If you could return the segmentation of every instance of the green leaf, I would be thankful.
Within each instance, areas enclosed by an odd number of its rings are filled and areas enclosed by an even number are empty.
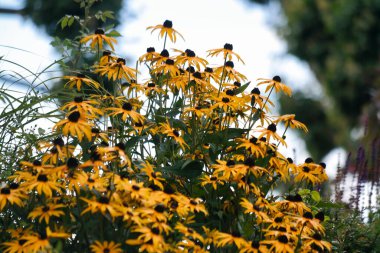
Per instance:
[[[105,35],[112,37],[118,37],[122,36],[118,31],[114,30],[113,30],[109,32]]]
[[[311,198],[318,203],[319,202],[321,201],[321,197],[318,191],[311,191]]]
[[[235,94],[236,95],[241,93],[249,86],[250,82],[247,83],[238,88],[234,90]]]
[[[67,26],[69,18],[66,16],[62,19],[61,24],[61,29],[63,29]]]
[[[69,19],[67,24],[69,28],[72,24],[73,24],[75,20],[74,16],[71,16]]]
[[[200,176],[203,170],[204,165],[202,161],[196,160],[186,160],[182,161],[178,161],[175,165],[171,166],[167,166],[162,168],[163,171],[167,171],[175,174],[189,179],[194,178]]]

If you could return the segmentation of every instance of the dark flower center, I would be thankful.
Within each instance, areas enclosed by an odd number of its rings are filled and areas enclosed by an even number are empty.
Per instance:
[[[106,248],[103,250],[103,253],[110,253],[111,252],[110,249]]]
[[[322,161],[319,165],[323,168],[325,169],[326,168],[326,164],[323,162]]]
[[[209,67],[206,67],[204,71],[209,73],[213,73],[213,69]]]
[[[164,193],[169,194],[173,194],[174,193],[174,189],[169,185],[167,185],[169,184],[165,185],[164,189]]]
[[[185,52],[187,57],[195,57],[196,56],[195,52],[189,49],[188,48]]]
[[[235,81],[234,84],[235,87],[241,87],[241,83],[237,81]]]
[[[151,230],[153,234],[158,235],[159,235],[159,229],[157,228],[152,228]]]
[[[167,28],[172,28],[173,26],[172,21],[168,20],[165,20],[163,24],[164,27]]]
[[[87,182],[90,183],[94,183],[96,181],[94,179],[90,178],[88,178]]]
[[[179,207],[177,206],[179,206],[177,201],[175,200],[173,200],[170,205],[170,208],[175,209]]]
[[[321,221],[322,223],[324,221],[325,217],[324,213],[322,212],[318,212],[315,216],[315,218]]]
[[[137,127],[142,127],[144,125],[140,122],[136,122],[135,125]]]
[[[283,218],[281,217],[277,217],[273,220],[277,223],[281,223],[283,220]]]
[[[73,112],[68,116],[68,120],[71,122],[75,123],[78,122],[78,121],[80,117],[80,113],[78,111],[74,111],[76,112]]]
[[[275,124],[273,123],[271,123],[268,127],[267,129],[272,132],[276,132],[277,129]]]
[[[60,137],[55,139],[51,142],[56,146],[64,147],[62,146],[64,146],[64,142],[62,138]]]
[[[155,52],[155,48],[153,47],[148,47],[147,49],[147,53],[151,53]]]
[[[231,61],[227,61],[225,64],[226,67],[234,68],[234,63]]]
[[[255,94],[260,95],[260,91],[256,86],[253,90],[252,88],[251,94]]]
[[[136,185],[133,185],[132,188],[133,190],[138,191],[140,190],[140,187]]]
[[[312,236],[313,238],[314,239],[319,241],[322,240],[322,236],[318,233],[316,233]]]
[[[244,162],[244,164],[250,167],[255,166],[255,161],[252,157],[248,157]]]
[[[192,200],[191,199],[190,204],[195,205],[199,204],[194,200]]]
[[[281,82],[281,78],[280,77],[276,75],[276,76],[273,77],[272,80],[277,82]]]
[[[226,91],[226,94],[230,96],[234,96],[235,94],[236,93],[232,90],[230,89]]]
[[[92,128],[91,131],[91,132],[95,134],[99,134],[100,133],[100,129],[96,128]]]
[[[217,177],[213,176],[209,179],[212,181],[216,181],[217,179]]]
[[[313,219],[313,214],[310,212],[305,212],[303,216],[304,218],[309,219]]]
[[[288,243],[288,238],[284,235],[282,235],[280,236],[276,239],[280,242],[285,244]]]
[[[310,172],[310,168],[309,168],[305,166],[302,168],[303,172],[307,173]]]
[[[105,34],[105,33],[104,29],[100,28],[98,28],[95,30],[95,34]]]
[[[195,72],[194,74],[193,72],[193,77],[197,78],[198,79],[202,79],[202,76],[200,72]]]
[[[41,165],[41,161],[37,160],[34,160],[33,163],[34,166],[41,166],[42,164]]]
[[[173,130],[173,134],[177,137],[181,136],[180,135],[178,131],[177,130]]]
[[[49,206],[44,206],[42,209],[43,212],[46,212],[50,210]]]
[[[85,78],[86,76],[84,74],[80,73],[76,75],[78,76],[76,77],[81,78]]]
[[[124,66],[126,64],[126,60],[123,58],[118,58],[117,61],[117,63],[122,63]]]
[[[154,88],[155,87],[155,83],[148,83],[148,85],[147,86],[151,88]]]
[[[313,163],[314,162],[312,158],[309,157],[305,159],[305,163]]]
[[[98,203],[104,204],[108,204],[110,200],[108,200],[110,199],[104,196],[101,196],[98,201]]]
[[[168,65],[174,65],[174,60],[170,59],[168,59],[164,62]]]
[[[165,206],[161,204],[157,205],[154,209],[155,211],[159,213],[163,213],[165,209]]]
[[[130,111],[133,109],[132,104],[128,102],[125,102],[122,107],[123,110]]]
[[[186,72],[187,71],[191,73],[195,73],[195,68],[193,66],[189,66],[191,67],[186,68]]]
[[[18,189],[19,185],[18,183],[11,183],[9,187],[11,189]]]
[[[227,166],[231,166],[235,165],[235,161],[232,160],[228,160],[226,164]]]
[[[224,49],[229,50],[231,50],[232,52],[233,48],[233,45],[228,43],[227,42],[224,46]]]
[[[296,194],[295,194],[293,202],[302,202],[303,200],[301,196],[302,195]]]
[[[70,169],[74,169],[78,167],[79,163],[78,159],[71,157],[67,160],[67,167]]]
[[[115,146],[119,148],[119,149],[124,151],[126,147],[124,143],[122,142],[119,143],[115,145]]]
[[[222,102],[226,103],[230,102],[230,99],[226,97],[223,97],[222,100]]]
[[[159,54],[163,57],[169,57],[169,52],[165,49]]]
[[[259,249],[260,245],[261,244],[257,241],[252,241],[251,243],[251,247],[255,249]]]
[[[257,140],[258,140],[256,137],[252,137],[249,139],[250,143],[255,144],[257,144]]]
[[[111,55],[111,51],[107,50],[103,51],[102,55],[105,56],[110,56]]]
[[[47,176],[45,174],[41,174],[37,177],[37,181],[40,182],[47,182],[48,180]]]
[[[19,245],[21,245],[21,246],[25,244],[27,241],[28,240],[22,239],[18,241]]]
[[[287,159],[288,163],[293,164],[293,159],[289,157]]]
[[[155,172],[152,172],[151,175],[153,178],[157,178],[157,176]]]
[[[1,194],[5,195],[9,195],[11,192],[10,188],[6,187],[4,189],[3,187],[0,191]]]
[[[78,96],[74,98],[74,102],[79,103],[83,102],[83,97],[82,96]]]

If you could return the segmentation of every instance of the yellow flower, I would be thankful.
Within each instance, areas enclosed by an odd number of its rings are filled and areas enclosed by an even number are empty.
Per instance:
[[[0,189],[0,211],[2,211],[4,207],[5,207],[7,203],[14,204],[15,204],[20,207],[24,206],[23,205],[23,199],[27,199],[27,195],[22,191],[18,190],[19,185],[15,183],[13,183],[9,185],[11,186],[5,186]]]
[[[80,142],[81,141],[85,135],[86,137],[90,142],[92,138],[91,127],[93,124],[89,122],[88,123],[88,118],[83,114],[82,114],[78,111],[74,111],[67,116],[67,119],[64,119],[60,121],[53,126],[53,130],[57,128],[62,128],[62,134],[66,136],[70,135],[74,137],[76,136]]]
[[[279,76],[275,76],[271,79],[267,79],[261,78],[257,79],[260,81],[257,85],[266,84],[267,86],[265,92],[267,92],[271,89],[274,88],[276,92],[277,93],[282,90],[283,92],[289,96],[291,96],[292,92],[290,88],[281,82],[281,78]]]
[[[331,253],[332,247],[331,243],[322,240],[322,236],[318,233],[314,233],[313,235],[309,236],[302,236],[303,242],[304,242],[303,245],[305,248],[311,247],[309,252],[315,252],[313,251],[310,250],[312,249],[316,250],[316,252],[325,252],[326,249],[329,253],[330,251]]]
[[[94,243],[90,245],[91,251],[94,253],[121,253],[124,251],[120,248],[121,246],[121,244],[120,243],[116,243],[112,241],[108,242],[108,241],[99,242],[101,241],[95,241]]]
[[[171,77],[172,76],[176,76],[180,74],[180,70],[178,68],[175,64],[175,62],[171,59],[167,59],[164,63],[164,64],[153,69],[152,69],[151,73],[155,73],[157,74],[161,73],[165,74],[169,73]]]
[[[297,128],[304,130],[307,134],[308,130],[307,127],[302,123],[296,120],[295,119],[295,114],[286,114],[288,115],[283,115],[278,117],[275,121],[273,122],[277,124],[279,122],[284,121],[286,127]]]
[[[28,181],[26,183],[28,190],[37,190],[38,194],[42,195],[43,193],[47,198],[51,198],[53,194],[53,190],[57,192],[61,192],[61,184],[55,181],[54,177],[51,176],[46,174],[41,174],[34,176]]]
[[[173,138],[181,147],[184,150],[189,147],[185,142],[183,138],[181,136],[179,131],[175,129],[171,128],[171,127],[168,121],[167,123],[160,123],[161,129],[161,133]]]
[[[65,76],[61,77],[64,79],[68,79],[68,83],[67,81],[65,85],[64,84],[65,88],[68,84],[69,88],[73,88],[75,85],[78,91],[82,90],[81,89],[82,83],[93,87],[97,89],[99,88],[100,84],[93,80],[87,77],[83,74],[77,74],[77,76]]]
[[[234,52],[233,51],[233,45],[228,43],[226,43],[223,48],[214,49],[206,51],[209,53],[207,56],[212,56],[210,57],[216,56],[222,53],[223,53],[224,59],[229,59],[227,60],[231,61],[233,56],[235,57],[244,64],[244,62],[239,55]]]
[[[91,211],[91,214],[98,212],[101,212],[104,216],[108,213],[114,218],[118,216],[120,216],[120,214],[115,208],[111,200],[106,196],[101,196],[96,200],[90,200],[83,197],[80,198],[87,203],[88,207],[81,212],[81,216],[82,215],[90,211]]]
[[[28,247],[29,246],[24,244],[27,242],[27,241],[21,237],[20,238],[16,238],[16,240],[4,242],[4,243],[1,244],[6,247],[3,248],[3,253],[27,253],[29,252]]]
[[[107,75],[109,80],[118,80],[123,78],[127,80],[129,82],[131,82],[131,80],[136,78],[136,70],[125,65],[126,64],[126,60],[122,58],[118,58],[116,61],[106,65],[102,66],[97,66],[97,67],[94,72],[99,74],[103,76]]]
[[[48,223],[49,225],[49,220],[51,216],[59,217],[66,214],[61,210],[57,210],[60,208],[62,208],[65,206],[62,204],[58,204],[48,203],[47,205],[41,206],[35,208],[29,213],[28,218],[35,219],[38,217],[39,217],[38,222],[41,223],[43,219],[47,225]]]
[[[147,62],[151,61],[156,58],[160,56],[160,54],[156,52],[155,53],[155,48],[153,47],[149,47],[148,49],[147,47],[147,51],[144,55],[140,56],[138,61],[141,63],[142,62]]]
[[[247,242],[247,244],[246,244],[240,249],[239,253],[267,253],[269,252],[266,246],[263,245],[261,241],[250,241],[252,242]]]
[[[68,110],[70,113],[76,111],[84,115],[88,114],[95,117],[98,115],[103,115],[103,112],[99,109],[95,108],[94,105],[99,105],[99,102],[95,100],[85,100],[82,96],[78,96],[74,98],[74,101],[69,102],[60,108],[62,110]]]
[[[162,173],[158,171],[155,171],[153,166],[147,161],[143,163],[142,162],[141,172],[145,173],[148,177],[148,180],[158,187],[162,190],[164,189],[163,185],[161,181],[165,181],[165,179],[161,177]]]
[[[187,64],[187,66],[194,66],[199,70],[201,69],[201,65],[205,68],[208,63],[206,60],[196,56],[195,52],[189,49],[186,49],[185,52],[184,52],[180,50],[174,49],[175,53],[176,52],[181,54],[177,56],[176,59],[175,63],[178,65],[183,65]]]
[[[263,244],[267,244],[270,247],[269,252],[284,253],[294,253],[294,245],[291,244],[288,237],[284,235],[281,235],[276,238],[277,239],[270,240],[266,240],[262,241]]]
[[[89,41],[91,41],[90,47],[94,49],[97,44],[98,46],[98,48],[101,49],[103,48],[103,41],[107,44],[114,50],[114,46],[113,43],[117,44],[117,40],[114,38],[110,37],[106,35],[104,30],[100,28],[99,28],[94,32],[96,33],[86,36],[80,40],[80,43],[86,43]]]
[[[120,109],[120,107],[112,107],[105,109],[109,111],[114,111],[110,113],[109,112],[109,116],[114,116],[120,114],[122,114],[122,120],[125,122],[127,119],[127,117],[131,118],[134,122],[142,122],[145,120],[144,116],[133,110],[133,106],[132,104],[128,102],[124,102]]]
[[[152,30],[151,33],[152,33],[157,30],[159,30],[159,37],[163,38],[166,34],[168,36],[171,41],[175,43],[178,35],[183,39],[184,39],[182,35],[173,28],[173,26],[172,21],[167,20],[161,25],[151,26],[147,27],[147,30]]]
[[[217,247],[223,247],[227,245],[231,245],[235,244],[238,249],[240,249],[246,244],[246,240],[243,238],[241,236],[238,232],[231,234],[220,232],[215,232],[214,239],[215,243]]]
[[[246,213],[251,214],[251,213],[255,214],[257,221],[258,224],[260,224],[264,221],[265,222],[269,220],[269,218],[267,214],[261,210],[261,208],[253,204],[245,198],[242,198],[242,200],[240,203],[241,206],[245,209],[244,213]]]
[[[227,78],[227,81],[236,81],[241,82],[247,80],[247,77],[234,69],[234,64],[232,61],[228,61],[226,62],[225,62],[224,66],[217,67],[214,72],[217,75],[224,81],[225,78]]]
[[[285,141],[281,136],[276,133],[277,129],[276,124],[273,123],[269,124],[267,128],[263,128],[255,131],[260,132],[262,132],[261,133],[258,138],[258,139],[262,139],[260,138],[265,137],[268,144],[269,144],[271,138],[272,138],[278,141],[285,146],[287,146],[286,142]]]

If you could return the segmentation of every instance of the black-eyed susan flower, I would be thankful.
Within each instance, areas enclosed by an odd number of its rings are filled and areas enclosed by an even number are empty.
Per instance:
[[[118,58],[116,61],[106,65],[97,67],[94,72],[99,74],[103,76],[107,75],[108,79],[111,80],[117,80],[124,79],[130,82],[131,80],[136,78],[136,73],[138,72],[134,69],[127,66],[126,65],[126,60],[122,58]]]
[[[77,111],[82,114],[86,115],[87,114],[96,117],[99,115],[103,115],[103,111],[93,106],[99,105],[99,102],[95,100],[86,100],[84,97],[80,96],[76,96],[73,101],[67,103],[60,108],[62,110],[68,110],[69,113],[76,111]]]
[[[25,253],[29,252],[29,248],[28,245],[24,244],[28,241],[20,237],[18,238],[15,239],[17,240],[7,241],[2,243],[3,253]]]
[[[229,245],[236,245],[236,246],[239,250],[247,243],[245,239],[237,232],[230,234],[217,231],[214,236],[214,240],[217,247],[223,247]]]
[[[177,35],[184,39],[182,35],[177,31],[173,28],[173,24],[172,21],[168,20],[164,20],[166,21],[161,25],[151,26],[147,27],[147,30],[152,30],[151,33],[152,33],[157,30],[159,31],[159,37],[163,38],[163,37],[167,35],[171,41],[175,43],[177,39]]]
[[[91,212],[91,214],[98,212],[100,212],[104,215],[108,214],[112,217],[114,218],[120,215],[115,208],[110,198],[106,196],[101,196],[96,199],[89,199],[82,197],[80,199],[87,203],[87,208],[82,211],[80,215],[83,215],[88,212]]]
[[[134,121],[135,122],[141,122],[145,121],[145,118],[139,113],[134,110],[132,103],[128,102],[124,102],[121,107],[110,107],[105,110],[111,111],[111,113],[109,113],[109,116],[114,116],[120,114],[122,115],[122,120],[125,121],[127,120],[127,117]]]
[[[153,47],[148,47],[146,51],[146,53],[141,56],[140,56],[138,61],[141,63],[142,62],[150,62],[154,59],[158,57],[159,57],[160,54],[157,52],[155,52],[155,48]]]
[[[274,123],[278,124],[278,122],[284,122],[286,127],[296,128],[304,130],[307,134],[308,130],[307,127],[302,123],[296,120],[295,119],[295,114],[286,114],[288,115],[283,115],[278,117],[278,118],[273,121]]]
[[[302,164],[298,166],[297,167],[297,174],[294,179],[295,182],[298,182],[305,181],[314,185],[322,182],[320,178],[318,176],[320,172],[321,171],[317,169],[318,167],[311,164]]]
[[[258,136],[258,139],[265,137],[268,144],[271,138],[278,141],[285,146],[287,146],[286,142],[285,141],[280,135],[276,133],[277,129],[277,128],[276,124],[272,123],[270,124],[269,124],[267,128],[262,128],[255,131],[260,132],[262,133]]]
[[[241,58],[237,53],[233,52],[233,45],[229,43],[226,43],[223,48],[213,49],[207,51],[208,53],[207,57],[208,56],[212,56],[211,57],[217,56],[222,53],[223,53],[223,55],[224,59],[228,59],[230,62],[232,59],[232,57],[235,57],[244,64],[244,62]]]
[[[140,169],[140,171],[144,173],[147,177],[148,175],[148,180],[158,187],[162,190],[164,189],[162,182],[165,180],[162,176],[162,173],[154,170],[154,166],[147,161],[141,164],[142,166]]]
[[[53,232],[48,226],[47,228],[42,230],[38,233],[32,232],[22,237],[26,242],[24,243],[27,248],[28,252],[34,252],[32,253],[50,251],[52,250],[52,246],[50,243],[50,239],[55,238],[61,238],[65,239],[69,237],[71,235],[70,234],[63,232]]]
[[[51,198],[53,194],[53,191],[57,192],[61,192],[62,185],[58,182],[56,180],[54,176],[53,175],[43,174],[37,174],[39,175],[32,176],[30,180],[29,180],[24,184],[26,185],[28,190],[36,190],[40,195],[44,194],[47,198]]]
[[[96,253],[121,253],[124,251],[121,249],[121,245],[120,243],[116,243],[112,241],[105,241],[101,242],[99,241],[95,241],[94,243],[90,245],[91,252]]]
[[[292,92],[290,88],[286,85],[281,82],[281,78],[279,76],[275,76],[271,79],[258,78],[259,83],[256,85],[260,85],[264,84],[267,85],[265,92],[267,92],[271,89],[274,88],[277,94],[279,91],[283,91],[286,95],[291,96]]]
[[[234,68],[234,64],[232,61],[229,61],[225,62],[224,66],[217,67],[214,71],[216,75],[217,75],[221,78],[220,79],[224,81],[225,79],[228,81],[236,81],[241,82],[247,80],[247,77],[236,70]]]
[[[177,56],[175,61],[177,65],[180,65],[195,66],[199,72],[200,68],[201,70],[201,66],[206,67],[206,66],[208,63],[205,59],[198,57],[193,50],[187,49],[184,52],[180,50],[174,49],[175,53],[176,52],[181,54]]]
[[[212,176],[204,175],[200,178],[201,184],[200,182],[201,186],[211,185],[214,190],[217,190],[218,185],[224,185],[224,181],[218,179],[217,176]]]
[[[14,183],[13,183],[8,186],[5,186],[0,189],[0,211],[2,211],[8,202],[12,205],[15,204],[20,207],[22,207],[24,203],[23,204],[23,200],[27,198],[27,195],[22,191],[18,190],[19,186],[18,184]]]
[[[28,218],[35,219],[39,218],[38,219],[39,224],[40,223],[44,220],[46,224],[49,224],[50,218],[54,216],[55,217],[59,217],[65,215],[65,213],[60,209],[64,207],[64,205],[62,204],[47,203],[46,205],[36,207],[28,214]]]
[[[260,225],[263,221],[265,222],[269,220],[267,213],[266,213],[258,206],[253,204],[248,200],[246,198],[242,198],[240,204],[245,210],[244,213],[250,214],[254,214],[256,217],[258,225],[259,223]]]
[[[106,65],[110,63],[115,62],[117,59],[117,57],[112,55],[112,52],[108,50],[107,50],[103,51],[103,52],[99,62],[99,65]]]
[[[180,74],[180,70],[179,69],[175,63],[174,60],[170,59],[167,59],[162,65],[158,66],[150,71],[154,74],[158,74],[161,73],[166,74],[170,74],[170,76],[177,76]]]
[[[165,135],[169,137],[172,137],[175,141],[175,142],[179,144],[183,150],[184,150],[189,147],[188,144],[186,144],[184,140],[181,136],[181,134],[179,130],[175,129],[170,126],[169,122],[165,122],[167,123],[160,123],[160,128],[161,126],[160,132]]]
[[[240,250],[239,253],[267,253],[269,252],[268,249],[261,241],[254,240],[252,241],[247,241],[247,245],[246,243]]]
[[[93,125],[93,123],[89,122],[89,118],[86,117],[78,111],[74,111],[67,116],[67,118],[60,121],[53,126],[53,130],[56,129],[61,129],[64,136],[69,136],[77,137],[79,141],[83,141],[82,140],[84,136],[90,141],[92,137],[91,129]]]
[[[97,28],[99,29],[96,29],[94,34],[91,34],[86,36],[79,41],[84,44],[91,40],[90,46],[94,49],[97,45],[99,50],[103,49],[103,42],[104,42],[110,46],[113,51],[114,49],[114,44],[118,43],[116,42],[118,41],[114,38],[106,35],[104,30],[101,28]]]
[[[65,88],[67,86],[69,86],[69,88],[74,88],[72,87],[76,86],[77,90],[80,91],[83,83],[87,85],[95,88],[98,89],[100,85],[99,83],[87,77],[83,74],[80,73],[75,76],[64,76],[61,78],[68,80],[65,84]]]
[[[326,251],[331,252],[332,250],[332,246],[329,242],[322,240],[322,237],[320,233],[317,232],[311,235],[303,235],[302,238],[304,241],[303,245],[305,249],[306,248],[310,248],[308,249],[313,250],[315,251],[308,251],[311,252],[324,252]]]
[[[269,249],[269,252],[284,253],[294,253],[294,249],[295,249],[294,245],[290,242],[288,237],[284,235],[280,235],[275,239],[267,240],[263,240],[262,243],[268,245]]]
[[[240,143],[237,147],[237,149],[242,148],[244,148],[251,154],[255,157],[264,157],[265,151],[261,142],[261,141],[256,138],[257,137],[252,136],[250,139],[240,138],[236,138],[236,140],[239,144]]]

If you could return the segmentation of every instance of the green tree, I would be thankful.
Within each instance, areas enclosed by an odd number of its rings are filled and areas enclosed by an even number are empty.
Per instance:
[[[322,104],[319,100],[296,95],[292,104],[281,103],[282,113],[292,111],[302,118],[306,119],[306,124],[311,127],[312,121],[317,121],[324,125],[325,129],[323,139],[319,138],[323,135],[314,131],[320,131],[320,127],[312,127],[310,136],[306,141],[309,148],[316,143],[320,143],[318,151],[309,149],[316,158],[320,158],[336,146],[342,146],[351,151],[359,143],[369,143],[380,136],[378,112],[379,114],[380,84],[380,57],[380,25],[380,0],[365,0],[361,1],[351,0],[306,0],[302,1],[296,0],[285,0],[281,1],[275,0],[261,1],[249,0],[253,2],[276,2],[280,4],[286,20],[285,24],[278,28],[279,32],[287,42],[289,52],[308,63],[319,81],[326,96],[330,98],[331,104]],[[318,118],[312,118],[306,115],[310,110],[305,111],[305,103],[313,104],[313,115],[325,115]],[[365,129],[365,136],[358,139],[351,133],[360,129]]]

